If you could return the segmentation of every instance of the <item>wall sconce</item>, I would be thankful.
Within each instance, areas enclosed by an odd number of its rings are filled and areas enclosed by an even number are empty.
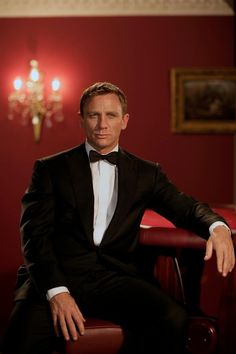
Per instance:
[[[51,89],[47,99],[46,99],[44,91],[44,76],[38,67],[38,62],[35,60],[30,60],[30,70],[28,78],[24,84],[23,80],[19,77],[16,78],[13,83],[14,91],[8,96],[9,106],[9,110],[8,117],[11,121],[15,118],[19,118],[22,125],[26,125],[30,122],[32,124],[35,142],[39,142],[40,140],[43,122],[48,127],[52,127],[52,119],[58,122],[63,121],[62,104],[62,97],[60,93],[60,87],[61,85],[59,79],[55,78],[51,81]]]

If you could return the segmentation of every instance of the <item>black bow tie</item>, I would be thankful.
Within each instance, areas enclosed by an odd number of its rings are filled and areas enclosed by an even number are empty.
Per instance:
[[[96,162],[100,160],[106,160],[110,163],[116,165],[118,160],[118,152],[115,152],[115,151],[105,155],[100,154],[97,152],[93,150],[90,150],[89,154],[89,158],[90,162]]]

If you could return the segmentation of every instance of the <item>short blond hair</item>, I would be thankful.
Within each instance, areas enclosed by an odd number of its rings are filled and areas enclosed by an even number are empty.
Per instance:
[[[87,102],[93,97],[99,95],[103,95],[112,93],[116,95],[118,97],[122,107],[122,111],[123,115],[127,113],[127,100],[126,96],[122,90],[118,87],[111,83],[107,82],[97,82],[85,89],[80,99],[80,114],[83,118],[84,112],[84,108]]]

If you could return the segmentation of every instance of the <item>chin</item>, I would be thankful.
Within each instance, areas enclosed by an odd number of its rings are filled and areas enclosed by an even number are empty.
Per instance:
[[[99,141],[96,141],[95,145],[100,148],[106,148],[113,145],[114,144],[112,144],[104,139],[100,139]]]

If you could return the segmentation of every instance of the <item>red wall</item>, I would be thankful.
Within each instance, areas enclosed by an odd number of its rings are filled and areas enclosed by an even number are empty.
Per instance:
[[[171,178],[181,189],[204,201],[212,202],[231,203],[233,199],[233,137],[229,135],[173,135],[170,130],[170,92],[169,75],[171,67],[216,66],[232,66],[234,62],[234,48],[233,17],[85,17],[84,18],[0,19],[0,109],[0,143],[1,231],[0,283],[4,287],[0,294],[3,299],[0,303],[6,305],[1,311],[1,317],[5,318],[9,310],[15,270],[21,259],[18,228],[20,209],[20,199],[28,183],[31,173],[33,161],[40,156],[51,154],[78,144],[84,140],[76,114],[82,89],[95,81],[110,81],[120,86],[128,95],[131,118],[128,130],[124,132],[121,142],[124,147],[145,158],[160,162]],[[18,75],[26,75],[28,61],[33,58],[39,60],[41,69],[45,70],[47,82],[54,76],[60,76],[63,86],[65,122],[56,125],[51,129],[44,129],[41,144],[34,144],[31,127],[22,127],[15,121],[7,121],[7,97],[10,92],[13,79]]]

